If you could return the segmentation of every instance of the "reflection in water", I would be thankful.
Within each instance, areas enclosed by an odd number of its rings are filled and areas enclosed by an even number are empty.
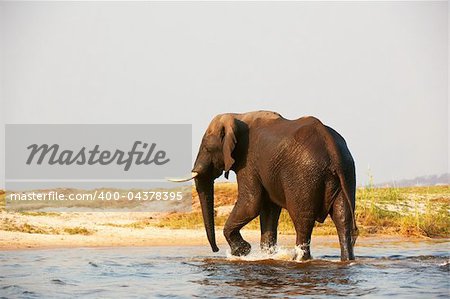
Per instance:
[[[343,263],[321,260],[316,260],[303,263],[272,260],[254,261],[246,261],[240,262],[223,259],[205,259],[205,261],[199,265],[203,270],[206,275],[206,277],[198,281],[193,281],[202,285],[210,285],[220,287],[224,284],[235,289],[234,295],[250,296],[254,296],[256,291],[258,296],[271,295],[287,296],[310,295],[319,295],[323,294],[340,296],[345,295],[362,295],[370,293],[374,288],[363,289],[358,286],[357,270],[350,270],[353,264],[349,263]],[[217,288],[217,297],[221,294],[223,288]]]
[[[378,244],[360,244],[357,248],[357,261],[341,263],[335,249],[325,245],[315,246],[315,259],[307,262],[294,262],[288,249],[281,249],[274,255],[269,256],[256,252],[245,258],[228,257],[210,253],[208,247],[96,248],[8,251],[0,252],[0,297],[16,297],[31,298],[87,296],[92,297],[184,297],[210,298],[215,297],[297,297],[301,296],[316,297],[366,296],[371,297],[404,296],[417,297],[448,297],[449,257],[449,241],[409,243],[384,240]]]

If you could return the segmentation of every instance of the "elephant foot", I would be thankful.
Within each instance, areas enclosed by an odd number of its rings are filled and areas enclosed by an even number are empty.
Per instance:
[[[240,242],[239,245],[231,246],[231,254],[234,256],[245,256],[249,254],[251,250],[251,245],[247,242],[243,240],[243,241]]]
[[[355,260],[355,257],[353,253],[349,254],[347,253],[343,253],[345,254],[341,254],[341,261],[350,261]]]
[[[261,251],[266,254],[271,255],[275,253],[277,248],[276,245],[262,245],[261,247]]]
[[[295,248],[295,254],[293,260],[298,261],[306,261],[312,259],[311,252],[310,254],[309,244],[303,244],[301,245],[297,245]]]

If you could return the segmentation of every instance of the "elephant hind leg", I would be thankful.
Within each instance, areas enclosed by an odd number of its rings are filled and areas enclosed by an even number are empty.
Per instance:
[[[337,196],[337,197],[332,206],[330,213],[332,219],[335,224],[337,231],[339,239],[341,251],[341,261],[351,260],[355,259],[354,255],[353,246],[353,238],[352,234],[353,220],[350,207],[348,206],[348,202],[345,197],[342,191]]]
[[[312,232],[315,222],[315,218],[307,214],[297,214],[295,220],[290,212],[291,218],[293,221],[296,232],[296,251],[294,259],[297,260],[308,260],[312,258],[310,248],[311,236]]]
[[[270,201],[267,195],[263,201],[261,210],[260,215],[261,239],[260,244],[262,251],[272,252],[276,245],[277,241],[277,232],[278,222],[281,211],[281,207]]]
[[[293,222],[296,233],[296,260],[307,260],[312,258],[310,247],[312,233],[320,206],[324,196],[324,190],[320,184],[315,184],[316,188],[305,188],[298,192],[287,194],[286,201],[287,205],[286,207]],[[314,186],[310,181],[305,186]]]

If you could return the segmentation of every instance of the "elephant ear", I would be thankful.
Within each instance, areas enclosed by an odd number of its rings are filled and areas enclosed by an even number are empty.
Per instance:
[[[226,116],[223,120],[223,149],[225,177],[228,178],[228,173],[233,165],[235,161],[232,156],[232,153],[235,147],[237,141],[236,136],[236,123],[234,117],[230,116]]]

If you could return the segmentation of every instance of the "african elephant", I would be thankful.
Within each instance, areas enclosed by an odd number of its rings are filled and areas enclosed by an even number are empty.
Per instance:
[[[356,183],[354,161],[342,136],[316,118],[310,116],[292,120],[285,119],[278,113],[266,111],[258,111],[241,114],[231,113],[217,115],[210,123],[203,137],[192,173],[200,200],[207,237],[214,253],[218,251],[215,238],[214,215],[214,182],[225,170],[225,178],[232,171],[236,172],[238,187],[238,199],[224,227],[224,235],[231,248],[232,255],[247,255],[251,249],[250,244],[243,239],[239,230],[256,217],[260,215],[261,239],[261,249],[269,250],[276,245],[278,221],[282,207],[287,210],[296,230],[296,250],[298,257],[304,260],[311,258],[310,247],[311,234],[316,221],[323,222],[329,213],[337,229],[341,251],[341,260],[354,260],[353,248],[358,232],[354,215]]]

